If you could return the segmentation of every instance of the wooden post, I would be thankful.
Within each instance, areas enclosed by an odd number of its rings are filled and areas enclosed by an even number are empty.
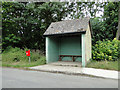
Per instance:
[[[30,57],[29,55],[29,64],[31,62]]]

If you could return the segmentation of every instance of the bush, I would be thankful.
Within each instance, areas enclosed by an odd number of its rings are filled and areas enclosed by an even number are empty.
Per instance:
[[[96,61],[104,60],[113,61],[118,60],[119,53],[118,49],[119,51],[119,47],[120,41],[118,40],[116,40],[116,37],[115,39],[111,41],[109,40],[97,41],[96,44],[91,48],[93,49],[92,52],[92,56],[93,60],[98,60]]]

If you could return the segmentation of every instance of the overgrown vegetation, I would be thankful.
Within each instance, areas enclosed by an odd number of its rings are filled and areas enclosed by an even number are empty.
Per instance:
[[[97,41],[95,45],[91,47],[93,48],[92,51],[92,56],[91,63],[90,61],[87,65],[87,67],[92,68],[106,69],[113,70],[119,70],[120,72],[120,68],[117,66],[119,66],[118,63],[120,63],[120,42],[118,39],[117,41],[115,37],[114,40],[110,41],[110,40]]]
[[[45,64],[46,63],[45,59],[46,60],[44,55],[37,53],[38,52],[31,53],[31,57],[30,55],[31,59],[31,61],[29,64],[28,57],[27,55],[26,57],[26,52],[25,52],[27,49],[22,50],[22,49],[16,47],[14,48],[10,47],[6,49],[2,54],[2,64],[3,66],[14,67],[29,67],[39,65]]]
[[[95,45],[93,47],[92,52],[93,60],[101,61],[102,60],[114,61],[118,60],[119,55],[119,51],[120,47],[119,49],[120,41],[118,40],[116,40],[116,37],[115,39],[111,41],[109,40],[97,41]]]

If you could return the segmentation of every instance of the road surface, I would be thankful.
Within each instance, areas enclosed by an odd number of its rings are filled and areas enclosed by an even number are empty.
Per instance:
[[[2,76],[2,88],[118,88],[118,80],[107,79],[101,78],[92,77],[84,76],[68,75],[63,74],[51,73],[47,72],[33,71],[22,70],[18,69],[8,68],[3,68],[2,73],[2,75],[0,72],[0,76]]]

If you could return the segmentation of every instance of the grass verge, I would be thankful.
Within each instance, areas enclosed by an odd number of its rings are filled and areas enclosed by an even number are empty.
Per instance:
[[[92,61],[88,63],[86,67],[93,68],[101,69],[114,70],[120,71],[120,69],[118,69],[118,61]]]
[[[36,53],[38,52],[31,53],[31,61],[29,64],[28,56],[26,56],[26,52],[25,54],[26,49],[24,50],[17,48],[10,48],[6,50],[2,53],[2,66],[5,67],[9,67],[20,68],[29,67],[41,65],[45,64],[46,62],[45,56],[42,54]]]
[[[30,67],[46,64],[43,62],[30,62],[32,63],[26,62],[16,62],[18,63],[14,62],[11,63],[7,62],[2,62],[2,67],[10,67],[19,68]]]

